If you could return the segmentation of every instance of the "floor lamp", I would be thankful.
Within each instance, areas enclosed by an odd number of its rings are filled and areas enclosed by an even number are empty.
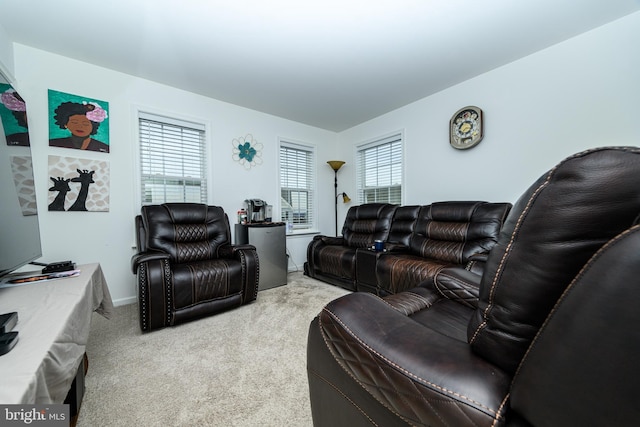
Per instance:
[[[337,211],[338,197],[340,194],[343,198],[343,202],[347,203],[351,200],[347,194],[343,192],[338,195],[337,186],[338,188],[337,174],[338,170],[346,163],[343,161],[336,160],[326,161],[334,171],[334,191],[335,195],[334,199],[335,205],[335,235],[338,236],[338,220]]]

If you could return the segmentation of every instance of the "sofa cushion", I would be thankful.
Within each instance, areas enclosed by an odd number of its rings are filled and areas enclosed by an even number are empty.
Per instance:
[[[187,307],[206,301],[227,297],[233,294],[241,294],[243,290],[242,285],[242,265],[238,262],[231,262],[227,259],[212,259],[185,264],[176,264],[172,266],[173,302],[174,308],[179,309]]]
[[[465,264],[471,256],[477,253],[486,253],[492,248],[496,241],[503,222],[509,210],[510,205],[506,203],[496,203],[465,201],[451,201],[447,202],[437,202],[430,205],[423,206],[420,211],[414,232],[411,237],[410,248],[412,254],[453,264]]]
[[[162,205],[146,205],[141,208],[141,217],[146,233],[144,247],[151,250],[158,250],[169,254],[172,263],[184,263],[214,258],[218,257],[217,250],[222,245],[230,244],[230,232],[227,218],[222,208],[218,206],[209,206],[201,204],[183,203],[167,203]]]

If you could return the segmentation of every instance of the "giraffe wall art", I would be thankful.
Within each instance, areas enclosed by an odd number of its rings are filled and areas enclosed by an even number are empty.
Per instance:
[[[48,195],[48,211],[78,211],[107,212],[109,208],[109,162],[91,159],[82,159],[49,155],[48,161],[50,185]]]

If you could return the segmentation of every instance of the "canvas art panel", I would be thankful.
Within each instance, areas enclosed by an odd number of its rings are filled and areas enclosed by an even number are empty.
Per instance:
[[[49,146],[103,152],[107,153],[110,151],[108,102],[61,92],[49,89],[48,93],[49,135]]]
[[[30,146],[29,138],[26,107],[26,103],[16,90],[9,83],[0,83],[0,120],[3,125],[7,146]]]
[[[37,209],[35,189],[33,174],[32,160],[30,156],[10,156],[10,160],[12,173],[20,207],[24,216],[35,215],[37,214]]]
[[[49,155],[48,160],[49,181],[48,206],[48,211],[78,211],[105,212],[109,211],[110,174],[109,162],[100,160],[75,158]]]

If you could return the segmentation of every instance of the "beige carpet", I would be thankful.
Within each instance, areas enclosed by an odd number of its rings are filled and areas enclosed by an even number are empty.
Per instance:
[[[86,390],[77,427],[120,426],[312,426],[306,371],[306,342],[309,323],[326,303],[349,292],[315,280],[297,273],[289,273],[287,285],[259,292],[257,302],[197,321],[144,334],[139,331],[136,304],[117,307],[111,321],[94,314],[88,346],[89,367],[86,379]]]

